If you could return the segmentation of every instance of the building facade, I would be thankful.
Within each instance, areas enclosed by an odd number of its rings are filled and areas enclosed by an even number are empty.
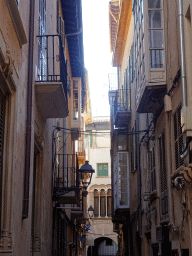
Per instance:
[[[87,210],[91,205],[94,209],[94,216],[90,220],[90,228],[86,235],[86,251],[88,256],[97,255],[116,255],[117,249],[117,234],[113,230],[113,225],[111,221],[111,172],[110,149],[110,128],[109,117],[92,117],[92,123],[86,124],[85,147],[86,157],[90,162],[92,166],[95,171],[92,178],[91,184],[88,189],[87,202]]]
[[[14,0],[6,1],[2,0],[0,4],[0,101],[1,108],[0,177],[0,255],[83,255],[85,249],[79,238],[83,233],[79,219],[83,218],[83,210],[81,206],[83,200],[78,178],[79,160],[75,146],[77,142],[82,128],[81,115],[85,108],[86,102],[86,87],[83,52],[82,16],[81,1],[76,1],[73,5],[72,1],[27,0]]]
[[[191,63],[191,1],[168,1],[164,0],[150,1],[122,1],[110,1],[110,15],[111,49],[113,53],[113,65],[118,67],[117,82],[117,89],[110,88],[109,97],[111,108],[111,142],[113,207],[113,223],[120,223],[118,230],[123,255],[191,255],[191,182],[191,114],[190,73]],[[127,224],[126,229],[115,207],[118,201],[115,190],[117,175],[115,164],[118,150],[125,147],[128,153],[128,162],[127,173],[123,174],[124,178],[128,177],[128,185],[130,192],[130,199],[126,214]],[[125,16],[127,20],[133,19],[133,23],[130,23],[129,29],[122,32],[121,23],[125,24]],[[119,91],[125,86],[129,89],[124,97]],[[118,102],[127,106],[122,109]],[[129,8],[125,8],[126,4],[133,5]],[[118,48],[120,42],[125,47]],[[119,198],[122,197],[122,189],[119,193]],[[131,47],[128,41],[132,39]],[[124,244],[128,243],[128,249]],[[126,139],[121,139],[122,135]],[[126,61],[127,66],[123,65]]]

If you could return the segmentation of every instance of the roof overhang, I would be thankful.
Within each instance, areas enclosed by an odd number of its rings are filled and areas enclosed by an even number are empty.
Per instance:
[[[82,91],[83,97],[85,94],[85,83],[84,56],[83,35],[82,13],[82,4],[81,0],[72,1],[70,0],[61,0],[62,10],[64,20],[65,24],[65,31],[67,39],[69,54],[71,68],[72,76],[75,77],[81,77],[82,83]]]
[[[131,21],[133,15],[132,10],[132,1],[130,0],[122,0],[122,1],[119,12],[119,19],[118,19],[116,35],[113,35],[113,39],[115,36],[115,43],[113,51],[113,66],[119,66],[122,61],[123,55],[125,48],[128,35],[128,33]],[[110,23],[111,21],[113,19],[110,19]]]

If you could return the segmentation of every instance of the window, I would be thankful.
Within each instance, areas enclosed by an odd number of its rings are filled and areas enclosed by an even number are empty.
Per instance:
[[[127,172],[128,167],[128,163],[127,152],[119,152],[119,199],[120,205],[127,205],[128,199],[128,170]]]
[[[118,151],[127,151],[127,136],[124,134],[119,134],[118,137]]]
[[[111,189],[109,189],[106,191],[103,189],[102,188],[99,192],[96,188],[94,191],[94,217],[111,217]]]
[[[105,217],[106,215],[106,194],[104,189],[102,189],[100,193],[100,215],[101,217]]]
[[[99,194],[98,190],[94,190],[94,217],[99,217]]]
[[[181,105],[177,110],[175,114],[174,115],[174,130],[175,148],[175,161],[176,169],[180,167],[180,166],[184,164],[184,160],[181,156],[183,149],[183,137],[181,123]]]
[[[115,210],[119,208],[129,208],[129,171],[128,156],[128,152],[118,152],[114,164],[114,178],[113,182],[114,186],[114,206]]]
[[[161,4],[162,6],[161,0],[155,0],[157,1],[149,0],[148,1],[148,11],[149,31],[149,37],[150,57],[150,64],[151,68],[163,68],[164,66],[164,45],[163,40],[164,42],[163,28],[162,13]]]
[[[110,188],[107,192],[107,216],[110,217],[112,216],[112,208],[111,210],[112,203],[111,205],[112,198],[111,194],[111,190]]]
[[[57,1],[57,32],[61,37],[62,45],[64,49],[65,47],[65,31],[64,20],[60,17],[59,10],[59,1]]]
[[[40,152],[35,143],[34,147],[35,151],[34,149],[33,175],[33,181],[32,200],[32,207],[31,226],[31,248],[32,252],[38,251],[40,252],[41,250],[41,246],[40,248],[41,242],[41,210],[40,212],[41,206],[41,191],[42,185],[41,183],[42,179],[41,174],[42,176],[41,167],[41,159]]]
[[[151,180],[151,191],[152,193],[155,189],[156,191],[156,177],[155,162],[155,151],[154,146],[151,151],[149,153],[149,165]]]
[[[167,172],[166,168],[165,151],[165,137],[164,132],[159,139],[159,147],[160,165],[160,175],[161,193],[161,203],[162,219],[166,219],[168,211],[168,198],[167,181]]]
[[[46,80],[47,74],[47,38],[45,37],[39,37],[38,40],[38,70],[39,80],[44,81]],[[39,2],[39,11],[38,30],[38,34],[41,35],[46,35],[46,1],[44,0],[40,1]]]
[[[97,176],[100,177],[107,177],[108,175],[108,163],[97,163]]]
[[[137,143],[137,139],[135,127],[132,128],[131,143],[131,172],[135,172],[137,168],[137,146],[136,148]]]
[[[77,120],[78,118],[78,81],[74,80],[73,83],[73,120]]]

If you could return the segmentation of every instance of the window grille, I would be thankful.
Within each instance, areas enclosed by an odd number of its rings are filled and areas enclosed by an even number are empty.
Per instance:
[[[165,137],[164,132],[159,139],[159,147],[160,165],[160,175],[161,193],[161,204],[162,218],[166,218],[166,214],[168,213],[168,198],[167,181],[167,172],[166,167],[165,150]]]
[[[175,148],[175,161],[176,169],[180,167],[180,166],[184,164],[184,159],[181,158],[181,156],[183,149],[183,138],[181,122],[181,105],[177,110],[175,114],[174,115],[174,130]]]

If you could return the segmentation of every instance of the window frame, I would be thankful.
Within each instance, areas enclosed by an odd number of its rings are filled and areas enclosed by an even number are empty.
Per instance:
[[[97,163],[97,177],[100,178],[104,178],[109,176],[109,167],[108,169],[109,165],[109,164],[105,162],[106,163]],[[99,173],[99,171],[103,171],[101,172],[107,171],[107,175],[99,175],[98,171]],[[107,170],[105,170],[103,169],[105,164],[106,166],[107,164]],[[99,170],[99,166],[102,166],[102,170]]]
[[[149,60],[150,58],[149,64],[151,69],[161,69],[165,67],[165,62],[164,53],[165,49],[164,40],[164,29],[163,12],[163,0],[160,0],[160,7],[158,8],[150,8],[149,5],[149,0],[147,2],[148,12],[147,10],[148,16],[148,34],[149,46]],[[150,27],[149,15],[150,14],[148,13],[152,11],[160,11],[161,13],[161,27],[159,28]],[[151,31],[162,31],[162,37],[163,47],[151,47]],[[152,53],[155,52],[155,60],[156,58],[156,52],[159,52],[159,61],[158,65],[161,67],[157,66],[157,62],[156,61],[154,66],[152,63],[153,62],[152,57]],[[162,55],[160,54],[161,52],[162,54]],[[161,61],[162,59],[162,63]]]

